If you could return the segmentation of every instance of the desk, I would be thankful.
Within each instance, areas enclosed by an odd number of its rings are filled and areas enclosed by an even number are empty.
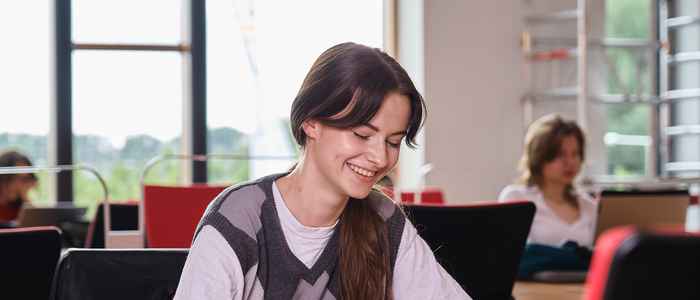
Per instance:
[[[544,283],[536,282],[516,281],[513,291],[513,295],[516,300],[579,300],[583,299],[584,289],[584,283]]]

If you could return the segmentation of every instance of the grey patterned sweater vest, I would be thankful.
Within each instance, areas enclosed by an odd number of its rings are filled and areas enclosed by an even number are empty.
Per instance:
[[[224,237],[238,258],[245,278],[243,299],[309,299],[330,300],[339,298],[340,284],[337,269],[339,236],[336,229],[316,263],[309,269],[291,252],[286,242],[274,202],[272,185],[275,180],[286,174],[275,174],[250,182],[229,187],[210,204],[198,226],[195,237],[205,225],[211,225]],[[397,254],[406,219],[402,211],[390,200],[378,192],[372,191],[365,201],[370,201],[371,205],[383,219],[389,233],[391,268],[394,268]]]

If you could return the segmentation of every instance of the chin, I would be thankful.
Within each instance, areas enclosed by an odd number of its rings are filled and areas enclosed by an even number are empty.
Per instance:
[[[348,190],[348,196],[357,199],[363,199],[367,197],[371,191],[371,188],[367,189],[361,188],[356,188]]]

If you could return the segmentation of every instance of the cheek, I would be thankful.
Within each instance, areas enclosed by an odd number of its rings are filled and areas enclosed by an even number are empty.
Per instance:
[[[562,169],[558,163],[554,162],[550,162],[550,163],[545,164],[542,170],[543,171],[543,175],[550,175],[556,173],[557,173]]]
[[[330,142],[325,145],[324,150],[324,156],[333,160],[346,160],[350,157],[357,153],[360,147],[357,142],[352,140],[351,138],[341,137],[342,138],[337,138]]]
[[[388,169],[390,170],[394,168],[398,162],[400,152],[398,148],[388,148],[387,155]]]

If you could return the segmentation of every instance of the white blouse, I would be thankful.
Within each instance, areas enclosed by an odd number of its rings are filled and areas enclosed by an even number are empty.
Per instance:
[[[587,194],[583,193],[576,193],[580,210],[580,214],[579,219],[572,223],[568,223],[560,218],[549,206],[545,201],[542,193],[538,187],[534,186],[529,187],[524,185],[509,185],[503,189],[499,196],[499,202],[528,201],[535,203],[536,211],[530,232],[528,238],[528,243],[536,243],[558,247],[569,241],[573,241],[577,243],[581,246],[592,248],[597,214],[597,202]]]

